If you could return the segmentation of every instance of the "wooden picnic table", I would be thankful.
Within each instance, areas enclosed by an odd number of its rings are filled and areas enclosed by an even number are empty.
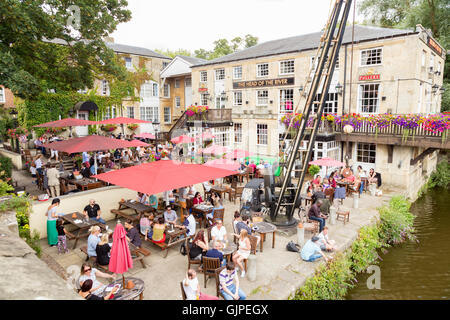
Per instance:
[[[87,222],[85,217],[82,213],[78,212],[73,212],[60,217],[67,223],[75,226],[77,229],[73,231],[67,233],[69,240],[75,239],[73,249],[75,249],[79,238],[83,238],[89,236],[89,231],[88,231],[91,226],[99,225],[101,227],[105,226],[103,224],[97,221],[90,219]],[[75,218],[71,217],[75,213],[77,217]],[[82,221],[75,221],[80,220]]]
[[[156,245],[161,248],[162,251],[164,251],[163,257],[166,258],[168,254],[168,249],[180,243],[185,241],[186,235],[187,237],[186,229],[175,227],[172,231],[170,227],[166,226],[164,233],[166,234],[166,238],[167,244],[166,242],[160,243],[155,243],[150,239],[146,240]]]
[[[70,179],[66,177],[63,176],[59,178],[63,180],[68,184],[70,184],[74,185],[79,189],[83,191],[102,187],[102,182],[87,178],[77,179]]]
[[[204,206],[200,204],[192,207],[192,213],[196,219],[200,218],[201,219],[200,226],[201,227],[204,221],[205,228],[206,226],[206,216],[207,214],[212,212],[214,207],[212,206],[204,207]]]
[[[260,246],[260,251],[263,252],[263,243],[265,239],[267,233],[272,233],[273,235],[272,248],[274,248],[275,244],[275,233],[277,230],[276,226],[270,223],[262,221],[263,222],[259,222],[253,223],[253,228],[257,226],[257,230],[254,231],[258,233],[261,235]]]
[[[134,288],[130,289],[123,288],[123,279],[121,278],[116,280],[106,287],[102,294],[103,298],[104,297],[109,294],[110,291],[106,291],[106,288],[111,288],[115,285],[120,283],[121,287],[114,295],[114,298],[111,300],[133,300],[139,297],[139,300],[143,300],[143,293],[145,289],[145,284],[143,280],[138,278],[132,277],[125,277],[125,285],[130,280],[135,284]]]
[[[222,200],[223,198],[224,200],[224,196],[226,192],[227,192],[229,188],[222,186],[212,186],[211,188],[211,192],[215,192],[219,194],[220,194]]]
[[[116,220],[118,215],[126,219],[129,219],[133,221],[139,221],[143,213],[155,211],[153,207],[146,205],[136,201],[132,202],[131,200],[127,200],[123,202],[119,202],[119,208],[117,209],[113,209],[112,208],[111,213],[115,214],[115,215]],[[136,215],[135,217],[132,213],[131,215],[124,212],[127,209],[131,209],[135,211]]]

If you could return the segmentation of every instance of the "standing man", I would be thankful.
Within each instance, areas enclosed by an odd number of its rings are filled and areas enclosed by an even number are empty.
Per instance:
[[[318,221],[320,225],[320,229],[319,232],[323,232],[322,231],[325,225],[325,220],[326,216],[322,214],[320,210],[320,206],[322,205],[322,201],[323,200],[319,199],[312,205],[308,212],[308,215],[309,219],[313,220]]]
[[[97,204],[96,204],[94,199],[90,199],[89,202],[89,203],[84,209],[83,214],[90,219],[101,223],[103,224],[107,223],[100,217],[101,213],[100,206]]]
[[[60,185],[59,178],[60,174],[59,172],[54,165],[50,165],[50,167],[47,171],[48,182],[48,186],[49,188],[51,197],[59,197],[60,195]]]
[[[182,187],[181,189],[180,187],[178,191],[179,195],[179,202],[181,213],[180,211],[181,218],[181,222],[184,222],[184,211],[187,211],[187,200],[188,190],[186,187]]]

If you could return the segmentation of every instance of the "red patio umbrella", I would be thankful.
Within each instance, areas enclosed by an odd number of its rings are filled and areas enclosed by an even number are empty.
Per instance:
[[[122,169],[96,175],[94,178],[116,185],[147,194],[154,194],[211,180],[228,176],[235,174],[235,171],[226,170],[219,168],[215,168],[198,164],[193,164],[168,160],[161,160]]]
[[[181,136],[171,139],[171,143],[172,142],[176,144],[191,143],[195,142],[195,139],[185,135],[181,135]]]
[[[203,149],[199,150],[199,153],[210,154],[223,154],[228,152],[228,149],[225,147],[217,145],[212,145],[208,147]]]
[[[248,157],[254,154],[250,152],[242,149],[236,149],[226,154],[225,158],[230,159],[239,159]]]
[[[98,124],[128,124],[147,123],[151,123],[151,121],[147,121],[138,119],[123,117],[115,117],[117,118],[105,119],[107,120],[98,121]]]
[[[137,134],[133,137],[139,138],[150,139],[154,139],[156,138],[155,135],[154,135],[150,133],[139,133],[141,134]]]
[[[209,132],[202,132],[204,133],[198,134],[195,138],[195,139],[206,140],[210,140],[214,138],[215,138],[215,136]]]
[[[326,168],[326,175],[328,167],[340,167],[345,166],[345,163],[341,162],[331,158],[322,158],[320,159],[308,162],[312,165],[325,166]]]
[[[238,163],[238,162],[226,159],[214,159],[216,160],[210,160],[203,165],[227,170],[237,171],[240,167],[240,163]]]
[[[133,268],[133,263],[130,252],[128,244],[126,238],[126,233],[125,229],[121,224],[117,224],[113,234],[113,241],[111,250],[110,255],[109,270],[114,273],[122,274],[123,282],[123,287],[125,287],[125,279],[123,274],[131,268]]]
[[[33,126],[36,127],[55,127],[59,128],[64,127],[82,126],[89,125],[96,125],[97,123],[96,121],[92,121],[80,119],[72,118],[65,118],[67,119],[62,119]]]

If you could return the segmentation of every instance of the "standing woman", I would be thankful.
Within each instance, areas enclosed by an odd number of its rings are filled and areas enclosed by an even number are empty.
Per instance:
[[[235,264],[238,265],[241,270],[241,277],[245,277],[245,269],[242,263],[243,260],[248,258],[250,254],[251,249],[251,245],[247,230],[243,229],[241,229],[239,237],[239,248],[237,252],[233,255],[232,259]]]
[[[56,228],[57,214],[56,215],[57,208],[60,204],[60,199],[58,198],[54,198],[46,213],[47,219],[47,236],[48,244],[53,247],[57,245],[58,243],[58,233]]]

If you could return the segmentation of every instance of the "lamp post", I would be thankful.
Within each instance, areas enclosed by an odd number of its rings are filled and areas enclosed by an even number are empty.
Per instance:
[[[158,150],[158,139],[159,127],[160,123],[158,122],[153,122],[153,126],[155,134],[156,153],[157,157],[159,155]]]
[[[12,115],[14,127],[17,128],[19,127],[18,119],[17,118],[18,112],[14,109],[9,113]],[[17,136],[16,134],[15,141],[15,148],[17,153],[20,154],[20,148],[19,141]],[[12,141],[10,142],[13,142],[13,138]]]
[[[345,159],[347,168],[349,165],[350,152],[349,151],[349,143],[348,139],[349,135],[350,134],[354,131],[354,127],[348,124],[344,126],[343,130],[346,135],[346,152]]]

